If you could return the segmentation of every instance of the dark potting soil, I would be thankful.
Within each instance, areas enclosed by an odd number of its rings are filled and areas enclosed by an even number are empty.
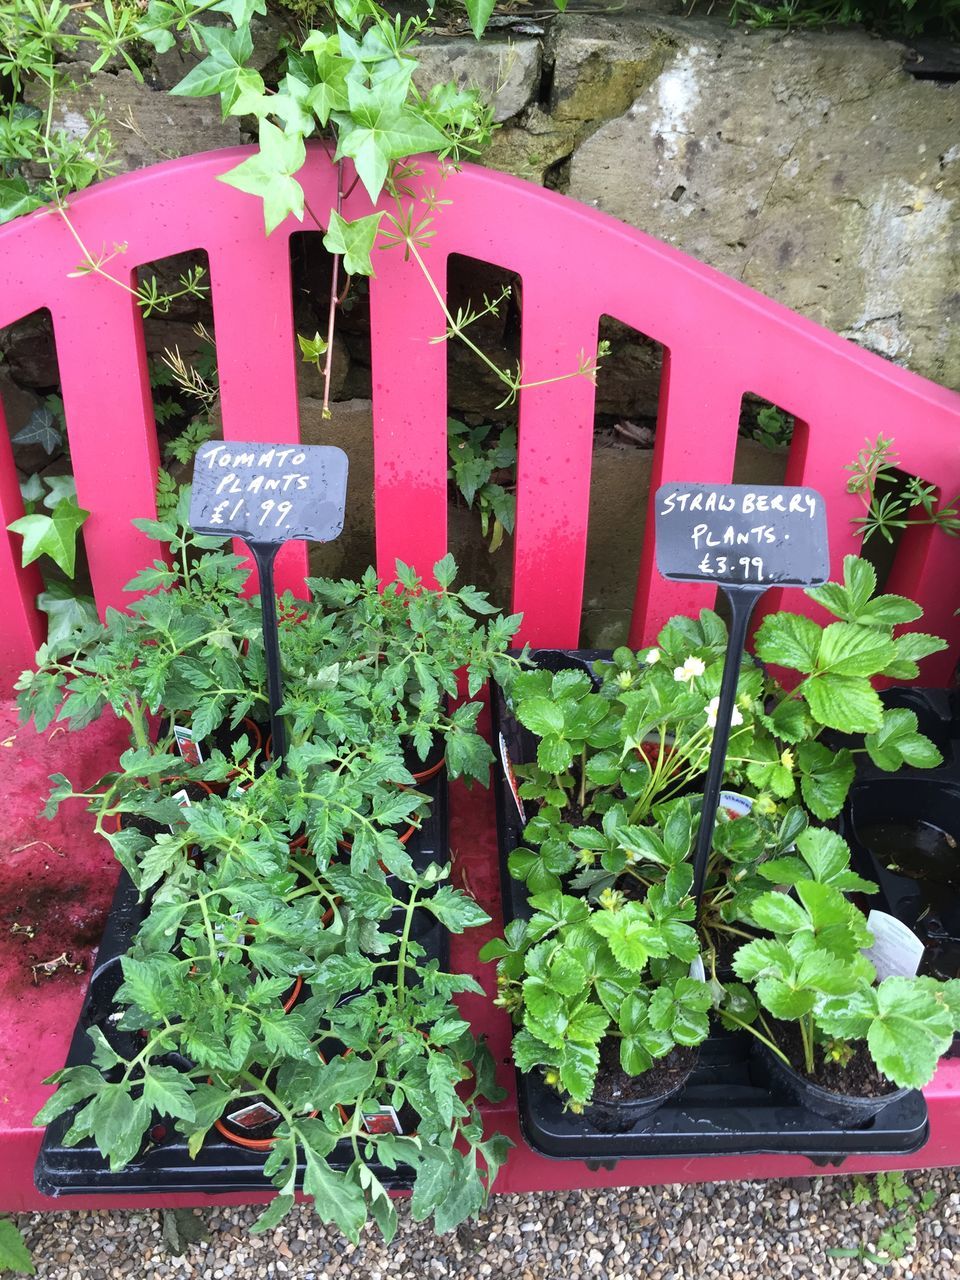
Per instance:
[[[775,1023],[777,1045],[789,1056],[791,1065],[800,1075],[823,1088],[841,1094],[865,1098],[880,1097],[895,1092],[898,1087],[881,1075],[872,1060],[865,1044],[855,1045],[853,1056],[846,1065],[824,1061],[821,1044],[814,1047],[815,1070],[811,1075],[805,1071],[802,1042],[798,1026],[792,1023]]]
[[[665,1093],[682,1083],[695,1065],[698,1056],[694,1050],[679,1045],[663,1058],[655,1060],[651,1068],[640,1076],[630,1076],[621,1069],[619,1058],[619,1039],[609,1035],[600,1043],[600,1062],[592,1099],[594,1103],[622,1103],[656,1097]]]

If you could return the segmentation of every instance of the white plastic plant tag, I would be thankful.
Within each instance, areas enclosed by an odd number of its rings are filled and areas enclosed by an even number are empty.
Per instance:
[[[887,913],[871,910],[868,916],[867,925],[874,938],[872,946],[863,950],[863,954],[873,963],[880,981],[890,976],[913,976],[917,973],[925,950],[924,945],[917,935],[902,922]]]
[[[519,794],[519,790],[511,759],[503,733],[499,733],[499,749],[503,770],[520,818],[523,825],[527,825],[527,819],[522,801]]]
[[[172,799],[177,802],[181,809],[190,807],[191,802],[185,789],[182,789],[172,795]],[[174,824],[172,824],[168,827],[172,834],[175,834]]]
[[[275,1123],[281,1119],[281,1113],[264,1101],[258,1101],[227,1115],[226,1119],[237,1127],[248,1130],[254,1129],[267,1124]]]
[[[697,956],[691,962],[689,968],[689,977],[701,981],[705,981],[705,970],[703,961],[701,956]]]
[[[737,792],[725,790],[720,792],[719,801],[719,806],[727,811],[731,819],[748,816],[752,811],[754,800]]]
[[[174,726],[174,737],[181,756],[187,764],[192,766],[201,764],[204,760],[199,744],[195,742],[192,730],[185,726]]]
[[[404,1132],[395,1107],[384,1105],[375,1110],[362,1112],[362,1118],[363,1126],[368,1133],[374,1135],[394,1133],[401,1136]]]

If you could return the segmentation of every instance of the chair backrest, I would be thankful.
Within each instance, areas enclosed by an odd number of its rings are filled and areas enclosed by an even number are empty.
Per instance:
[[[570,199],[471,165],[456,173],[425,160],[414,190],[443,196],[425,259],[443,291],[449,254],[464,254],[515,272],[522,279],[522,365],[528,384],[571,372],[581,352],[595,351],[600,315],[611,316],[661,343],[665,351],[652,481],[728,482],[732,474],[742,395],[748,390],[784,408],[797,419],[785,482],[815,486],[827,496],[833,566],[857,546],[850,520],[861,508],[845,491],[843,467],[870,436],[893,435],[903,467],[951,496],[960,490],[960,396],[881,360],[662,243]],[[91,252],[126,242],[108,269],[127,280],[138,265],[199,248],[209,257],[225,438],[293,442],[299,437],[288,237],[302,227],[292,219],[265,238],[259,201],[215,180],[250,152],[238,149],[197,155],[110,180],[71,200],[71,223]],[[74,275],[82,254],[69,226],[57,214],[40,212],[0,228],[0,326],[46,306],[52,314],[72,461],[80,504],[93,512],[83,531],[98,606],[122,605],[124,585],[154,552],[129,521],[153,510],[158,453],[140,312],[130,293],[95,275]],[[388,575],[398,555],[424,573],[446,551],[446,360],[442,319],[422,271],[393,248],[376,255],[371,304],[377,559]],[[521,395],[513,606],[524,613],[523,638],[543,645],[576,646],[582,603],[594,418],[594,387],[586,377],[526,389]],[[903,537],[888,584],[925,605],[924,629],[949,637],[950,650],[925,662],[924,680],[944,683],[956,665],[960,639],[957,547],[941,532],[921,527]],[[5,682],[30,661],[42,633],[37,573],[19,569],[20,539],[0,535],[0,656]],[[652,508],[635,512],[647,527],[630,637],[636,645],[652,637],[668,615],[712,603],[712,588],[666,583],[653,567]],[[335,171],[322,148],[314,147],[300,176],[310,208],[321,214],[335,203]],[[0,429],[0,522],[4,528],[23,512],[7,432]],[[278,576],[288,585],[303,577],[304,549],[286,548]],[[345,217],[370,212],[361,186],[345,201]],[[810,603],[793,591],[785,607],[801,609]],[[770,592],[765,607],[782,607],[782,592]]]

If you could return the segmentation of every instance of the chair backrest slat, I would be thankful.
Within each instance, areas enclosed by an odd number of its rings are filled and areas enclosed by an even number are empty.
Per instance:
[[[577,647],[583,598],[594,428],[594,383],[586,376],[569,377],[584,355],[591,360],[596,353],[598,318],[569,287],[571,274],[561,257],[522,277],[522,373],[525,389],[520,393],[513,607],[524,615],[520,638],[555,647]]]
[[[154,514],[159,457],[140,315],[134,297],[102,278],[70,281],[86,293],[83,307],[70,307],[68,290],[53,316],[70,453],[79,505],[91,512],[82,532],[98,609],[122,607],[129,599],[123,589],[141,567],[161,553],[160,545],[131,529],[131,519]]]
[[[208,251],[223,435],[226,441],[268,441],[290,445],[300,440],[289,238],[281,232],[266,238],[261,231],[252,245],[246,235],[213,243]],[[307,570],[307,547],[302,542],[287,545],[278,557],[275,575],[278,589],[304,595],[303,580]],[[258,587],[253,572],[248,587],[252,591]],[[234,546],[238,554],[246,553],[242,544]]]
[[[446,343],[432,340],[444,334],[444,321],[426,278],[414,262],[405,262],[398,248],[375,255],[376,276],[371,282],[371,362],[373,405],[376,547],[377,569],[386,582],[394,579],[396,558],[414,566],[427,582],[432,582],[432,567],[447,551],[447,448]],[[438,256],[431,266],[435,286],[443,294],[446,284],[446,259]]]

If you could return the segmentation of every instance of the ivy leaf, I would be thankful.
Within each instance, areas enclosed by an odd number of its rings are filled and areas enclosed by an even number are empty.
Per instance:
[[[477,40],[481,38],[496,4],[496,0],[463,0],[467,11],[472,30]]]
[[[63,445],[63,433],[54,415],[47,406],[41,406],[33,411],[25,425],[12,438],[13,443],[26,446],[39,444],[49,456]]]
[[[246,65],[253,52],[253,40],[248,26],[232,31],[224,27],[204,26],[199,29],[209,54],[169,91],[173,96],[204,96],[220,94],[225,116],[243,89],[263,89],[263,82],[258,73]]]
[[[314,30],[302,47],[304,51],[313,51],[316,62],[317,81],[311,89],[307,101],[308,107],[314,112],[321,127],[325,127],[332,113],[348,111],[349,107],[347,84],[349,67],[345,59],[340,56],[336,38]]]
[[[22,1237],[13,1220],[3,1217],[0,1221],[0,1272],[13,1272],[24,1275],[35,1275],[36,1269]]]
[[[54,644],[84,630],[89,626],[97,624],[99,620],[95,604],[91,596],[76,595],[69,584],[54,579],[46,589],[37,596],[38,607],[48,615],[48,629],[47,640],[49,644]]]
[[[265,16],[267,12],[266,0],[219,0],[212,7],[213,11],[226,13],[231,17],[237,29],[248,26],[254,14]]]
[[[49,491],[43,497],[43,505],[52,511],[65,499],[76,499],[77,495],[75,479],[71,474],[45,477],[45,482]]]
[[[79,507],[75,499],[62,499],[49,516],[39,513],[24,516],[8,525],[8,529],[23,536],[22,563],[24,567],[38,559],[43,554],[49,555],[68,577],[72,577],[75,571],[77,532],[91,513]]]
[[[390,161],[426,151],[443,151],[448,144],[446,137],[433,124],[402,105],[409,82],[409,71],[404,69],[368,88],[350,82],[350,113],[334,112],[332,117],[338,127],[337,159],[347,156],[353,159],[358,174],[372,201],[378,199],[387,176]]]
[[[0,224],[5,223],[19,216],[40,207],[44,202],[40,196],[30,191],[26,181],[20,178],[7,178],[0,178]]]
[[[318,331],[315,331],[314,337],[310,339],[298,333],[297,338],[303,362],[313,364],[319,368],[320,358],[326,354],[328,344]]]
[[[323,246],[332,254],[342,254],[344,269],[348,274],[355,275],[374,276],[371,255],[383,213],[379,212],[349,221],[342,218],[335,210],[331,210],[329,228],[323,239]]]
[[[302,222],[304,210],[304,194],[302,188],[292,175],[302,168],[306,155],[303,139],[298,135],[288,135],[267,120],[263,120],[260,125],[259,152],[226,174],[218,175],[218,179],[240,190],[263,198],[266,230],[269,235],[291,213]]]

